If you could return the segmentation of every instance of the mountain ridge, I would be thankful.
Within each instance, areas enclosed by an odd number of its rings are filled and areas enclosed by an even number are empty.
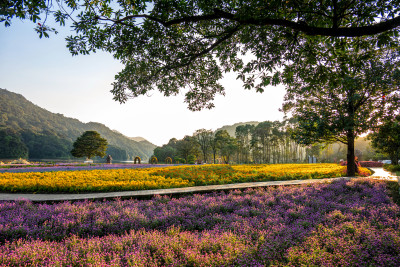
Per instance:
[[[231,125],[225,125],[215,130],[215,132],[219,131],[220,130],[226,130],[229,134],[231,137],[235,137],[235,131],[237,126],[245,125],[248,124],[256,126],[261,122],[255,121],[250,121],[248,122],[241,122],[235,123]]]
[[[7,147],[7,149],[0,150],[0,158],[4,156],[5,150],[13,151],[13,145],[20,140],[28,149],[30,159],[32,155],[53,156],[56,158],[63,157],[68,157],[69,151],[67,151],[72,145],[76,138],[86,131],[90,130],[94,130],[100,133],[102,137],[106,138],[109,143],[110,152],[114,153],[116,158],[129,159],[139,155],[145,161],[152,155],[153,151],[156,146],[141,136],[141,142],[133,140],[119,132],[111,129],[102,123],[94,122],[83,123],[77,119],[66,117],[62,114],[58,113],[53,113],[37,105],[26,99],[23,95],[0,88],[0,128],[3,132],[0,135],[0,143],[2,147]],[[35,153],[39,148],[54,151],[54,153]],[[16,149],[23,149],[23,145],[19,144]],[[53,143],[45,141],[47,136]],[[57,154],[57,149],[63,151],[61,152]],[[9,136],[12,136],[12,143]]]

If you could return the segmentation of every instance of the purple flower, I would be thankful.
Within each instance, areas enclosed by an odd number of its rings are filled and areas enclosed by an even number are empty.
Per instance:
[[[385,182],[371,179],[355,179],[348,181],[342,180],[330,183],[317,183],[299,186],[284,186],[199,194],[176,198],[157,196],[149,200],[120,200],[67,202],[50,204],[35,204],[27,201],[11,202],[0,202],[0,265],[19,265],[23,264],[47,266],[59,265],[66,266],[72,265],[159,266],[259,266],[273,265],[364,266],[400,266],[400,209],[389,196]]]

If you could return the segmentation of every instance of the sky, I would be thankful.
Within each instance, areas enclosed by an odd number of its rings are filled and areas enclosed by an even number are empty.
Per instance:
[[[34,25],[29,21],[14,20],[10,28],[0,24],[0,88],[13,92],[21,94],[31,102],[51,112],[78,119],[83,122],[98,122],[129,137],[135,137],[140,136],[159,146],[167,143],[172,138],[180,139],[187,135],[191,135],[198,129],[208,129],[215,130],[225,125],[231,125],[238,122],[276,120],[282,120],[284,114],[278,110],[282,105],[285,90],[283,86],[266,88],[262,94],[244,89],[234,73],[226,73],[221,83],[225,88],[226,96],[217,96],[214,102],[216,108],[194,112],[187,109],[183,93],[177,96],[165,97],[155,90],[148,96],[142,96],[129,100],[124,104],[114,101],[113,96],[110,92],[115,75],[123,69],[123,65],[109,54],[101,51],[88,55],[72,56],[66,47],[65,37],[72,34],[68,27],[57,27],[59,34],[51,34],[50,38],[40,39],[34,30]]]

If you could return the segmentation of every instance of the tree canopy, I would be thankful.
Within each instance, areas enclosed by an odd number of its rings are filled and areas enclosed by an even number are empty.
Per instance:
[[[128,98],[143,95],[156,88],[166,96],[174,95],[184,90],[189,109],[194,110],[213,107],[213,100],[216,94],[224,94],[224,89],[219,81],[225,72],[235,71],[247,90],[253,88],[259,92],[263,92],[266,86],[279,84],[282,80],[284,71],[294,60],[292,51],[305,51],[304,42],[315,36],[323,36],[319,40],[328,45],[335,38],[376,35],[376,45],[380,46],[389,44],[397,46],[400,21],[399,13],[400,1],[369,0],[361,1],[347,0],[309,1],[301,0],[297,1],[275,0],[268,1],[210,0],[178,1],[174,0],[147,1],[141,0],[121,0],[117,1],[103,0],[92,1],[82,0],[25,0],[13,1],[7,0],[0,3],[0,20],[9,26],[13,18],[29,19],[37,23],[36,30],[40,36],[48,36],[48,32],[56,30],[46,25],[46,19],[49,14],[53,14],[57,22],[64,26],[66,19],[71,19],[75,34],[67,38],[67,46],[73,55],[86,54],[100,50],[109,52],[126,66],[116,76],[112,91],[115,100],[125,102]]]
[[[75,157],[85,157],[89,159],[95,156],[102,157],[106,155],[106,151],[108,143],[107,140],[101,137],[100,134],[95,131],[85,131],[81,136],[77,138],[73,145],[73,149],[71,150],[71,154]]]
[[[293,51],[293,58],[296,62],[288,65],[284,72],[285,79],[283,80],[287,87],[287,92],[284,105],[284,111],[291,111],[299,126],[294,134],[299,142],[307,145],[317,142],[333,142],[340,141],[348,146],[348,176],[354,176],[354,141],[357,136],[374,128],[385,114],[397,111],[400,98],[399,88],[400,80],[400,65],[397,49],[389,45],[380,46],[375,44],[380,41],[375,37],[337,38],[328,44],[320,41],[321,36],[307,39],[303,46],[307,49],[301,51],[297,50]]]

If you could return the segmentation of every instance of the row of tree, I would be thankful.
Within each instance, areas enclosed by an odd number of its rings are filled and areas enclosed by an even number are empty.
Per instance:
[[[173,138],[166,144],[154,150],[154,155],[163,163],[168,156],[178,163],[193,163],[197,162],[218,163],[275,163],[308,162],[308,157],[316,157],[319,162],[338,162],[346,159],[347,152],[347,145],[341,142],[321,142],[308,145],[300,144],[296,141],[299,137],[298,132],[298,125],[293,119],[282,121],[267,121],[256,124],[244,124],[236,127],[234,138],[225,130],[214,131],[203,129],[198,130],[191,136],[186,136],[180,140]],[[355,156],[360,160],[366,161],[371,160],[380,160],[390,158],[393,164],[397,163],[400,158],[400,116],[394,116],[386,119],[381,126],[377,127],[367,136],[355,139]]]
[[[214,132],[212,130],[200,129],[195,132],[192,136],[186,136],[180,140],[173,138],[165,145],[154,150],[154,155],[161,161],[169,157],[179,161],[182,159],[189,163],[193,160],[193,156],[198,162],[217,163],[277,163],[298,162],[304,162],[306,155],[306,148],[296,143],[291,137],[290,130],[293,125],[288,119],[282,122],[276,121],[268,121],[262,122],[257,125],[248,124],[237,126],[235,132],[235,137],[230,136],[226,130],[221,130]]]

